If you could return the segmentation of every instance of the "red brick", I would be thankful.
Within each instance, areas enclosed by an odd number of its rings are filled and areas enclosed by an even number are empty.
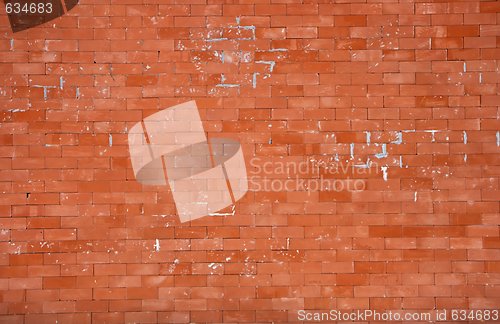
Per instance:
[[[76,277],[47,277],[43,279],[43,283],[44,289],[49,289],[60,288],[58,289],[67,288],[65,289],[72,288],[76,288]]]
[[[33,289],[41,289],[42,287],[42,282],[41,278],[10,278],[8,281],[8,290]]]

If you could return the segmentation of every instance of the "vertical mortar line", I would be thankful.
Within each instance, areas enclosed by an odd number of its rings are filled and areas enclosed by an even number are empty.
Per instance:
[[[236,202],[231,184],[229,180],[227,170],[223,161],[221,164],[222,170],[226,181],[226,185],[228,189],[233,206]],[[216,167],[216,164],[213,152],[212,146],[208,137],[208,135],[206,132],[207,143],[212,164],[212,167]]]

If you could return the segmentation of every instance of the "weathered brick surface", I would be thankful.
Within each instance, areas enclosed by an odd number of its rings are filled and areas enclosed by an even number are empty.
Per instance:
[[[13,34],[4,10],[0,9],[0,298],[1,323],[81,323],[296,322],[297,310],[362,309],[394,310],[483,309],[500,308],[499,180],[500,126],[499,120],[500,8],[498,1],[241,1],[110,1],[82,0],[69,14],[38,27]],[[241,141],[251,182],[249,193],[236,204],[234,217],[208,217],[184,224],[179,223],[169,188],[143,186],[135,181],[128,153],[127,132],[135,123],[160,110],[192,99],[196,100],[209,138],[222,135]],[[278,169],[283,164],[308,166],[306,171]],[[319,187],[320,180],[333,181],[336,189]]]

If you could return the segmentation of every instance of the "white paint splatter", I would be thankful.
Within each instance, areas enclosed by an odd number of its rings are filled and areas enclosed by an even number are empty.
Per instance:
[[[362,164],[354,165],[354,167],[358,168],[367,169],[371,167],[371,162],[369,157],[368,156],[366,163]]]
[[[285,52],[289,50],[285,48],[274,48],[267,51],[270,52]],[[264,52],[261,50],[257,50],[257,52]]]
[[[220,83],[216,85],[216,87],[229,88],[239,87],[241,85],[237,84],[231,84],[225,83],[226,79],[225,75],[222,72],[221,74],[221,81]]]
[[[16,108],[12,109],[8,110],[8,111],[13,113],[20,112],[24,112],[27,110]]]
[[[379,159],[384,158],[388,156],[387,149],[387,147],[385,143],[383,143],[382,146],[382,152],[380,153],[378,153],[374,156]]]
[[[48,89],[51,88],[56,88],[56,86],[45,86],[37,85],[33,85],[33,87],[38,88],[43,88],[44,100],[46,101],[48,98]]]
[[[436,130],[426,130],[423,132],[430,132],[432,135],[432,142],[435,142],[435,133],[439,131]]]
[[[371,132],[369,131],[365,131],[366,137],[366,141],[367,145],[370,145],[371,143]]]
[[[155,241],[154,248],[156,252],[159,252],[161,247],[160,248],[160,243],[159,239],[156,239]]]
[[[175,259],[173,263],[173,264],[170,265],[168,269],[168,272],[171,273],[175,270],[177,264],[178,265],[180,263],[179,259]]]
[[[402,144],[403,141],[402,136],[402,132],[398,132],[396,136],[396,140],[392,141],[391,143],[398,145]]]
[[[387,181],[388,179],[388,166],[383,166],[382,165],[381,170],[383,173],[383,177],[384,181]]]
[[[218,38],[212,38],[205,40],[208,42],[216,42],[228,40],[228,38],[222,37]]]
[[[252,87],[255,89],[257,85],[257,75],[261,74],[258,72],[254,72],[252,76]]]
[[[232,207],[231,212],[223,213],[216,213],[218,212],[213,213],[209,213],[208,216],[234,216],[235,214],[235,205],[232,205]]]
[[[252,58],[252,54],[250,52],[240,53],[240,58],[243,63],[248,63],[250,62]]]
[[[267,61],[262,60],[258,61],[255,61],[255,63],[260,64],[264,64],[269,65],[269,71],[272,72],[273,72],[274,68],[276,64],[276,62],[274,61]]]

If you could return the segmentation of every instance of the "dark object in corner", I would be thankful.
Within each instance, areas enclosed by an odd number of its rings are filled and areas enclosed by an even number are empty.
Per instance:
[[[4,9],[8,16],[13,32],[19,32],[42,24],[57,18],[63,15],[68,11],[75,7],[78,4],[79,0],[17,0],[4,0]]]

